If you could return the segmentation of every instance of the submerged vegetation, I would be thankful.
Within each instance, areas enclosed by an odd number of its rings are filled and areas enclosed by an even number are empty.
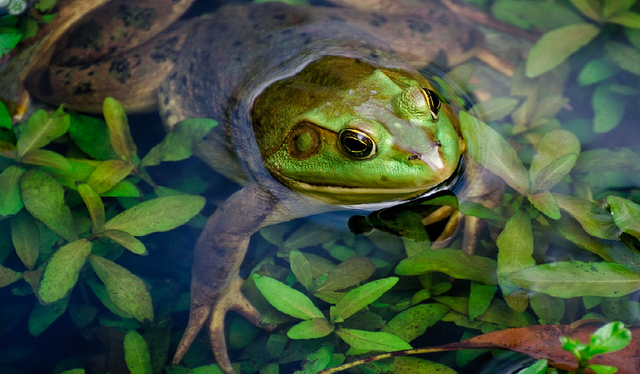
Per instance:
[[[508,187],[501,206],[492,210],[444,194],[387,214],[353,218],[338,229],[322,216],[268,227],[252,238],[252,252],[245,263],[243,292],[263,314],[263,322],[279,326],[272,332],[261,331],[236,315],[229,317],[229,344],[238,373],[313,373],[374,354],[471,339],[517,327],[535,333],[537,326],[622,321],[635,332],[640,310],[640,139],[636,125],[640,116],[640,4],[634,0],[511,1],[468,1],[506,22],[544,34],[511,80],[511,95],[479,103],[460,114],[470,155],[505,181]],[[199,229],[215,207],[206,205],[202,193],[217,202],[228,193],[218,186],[227,182],[191,157],[193,146],[216,124],[209,120],[190,120],[179,123],[170,134],[143,154],[140,138],[131,135],[122,107],[111,98],[105,102],[104,121],[59,109],[52,113],[37,110],[27,122],[13,127],[6,107],[0,103],[0,288],[0,371],[12,373],[34,372],[32,358],[47,349],[55,352],[38,371],[81,373],[87,370],[140,373],[219,373],[205,339],[196,341],[181,365],[168,366],[169,359],[186,323],[191,250]],[[430,250],[434,229],[421,224],[425,214],[444,204],[486,221],[490,228],[473,256],[460,251],[461,241],[457,238],[444,249]],[[486,360],[487,349],[461,350],[427,358],[397,357],[353,368],[361,373],[477,372],[474,360]],[[640,345],[621,324],[612,324],[596,333],[588,345],[567,336],[561,344],[574,355],[580,373],[594,356],[620,348],[637,349]],[[38,21],[11,19],[11,28],[0,27],[0,55],[36,29]],[[539,361],[521,373],[555,373],[544,360],[560,347],[559,334],[547,342]],[[477,88],[467,82],[474,67],[464,64],[448,74],[463,87]],[[638,363],[619,352],[606,355],[613,366],[637,368]],[[54,2],[39,2],[43,13],[54,9]],[[432,338],[444,332],[450,336],[445,343]],[[492,354],[506,361],[514,359],[492,350]],[[599,373],[613,373],[612,369],[592,369]],[[178,169],[167,162],[180,161]]]

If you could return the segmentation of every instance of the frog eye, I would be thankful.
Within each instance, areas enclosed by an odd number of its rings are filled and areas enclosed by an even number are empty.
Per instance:
[[[369,135],[361,131],[354,129],[343,129],[339,134],[339,141],[341,149],[345,154],[354,159],[361,160],[367,159],[373,157],[377,150],[376,144]]]
[[[438,121],[438,113],[441,107],[441,102],[437,94],[432,90],[427,88],[423,88],[423,92],[429,108],[431,116],[434,121]]]

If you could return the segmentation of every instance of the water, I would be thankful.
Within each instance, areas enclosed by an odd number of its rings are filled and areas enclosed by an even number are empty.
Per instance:
[[[65,312],[34,338],[39,323],[47,321],[36,314],[54,315],[39,307],[30,286],[22,280],[0,289],[0,373],[58,373],[81,366],[89,373],[126,372],[122,342],[126,331],[135,330],[146,336],[154,372],[182,372],[180,368],[166,369],[187,324],[192,248],[205,219],[239,186],[212,171],[199,159],[191,159],[147,168],[154,183],[192,194],[204,194],[209,200],[200,216],[176,230],[141,237],[150,254],[142,258],[105,239],[94,240],[94,254],[114,261],[145,281],[150,290],[154,311],[153,323],[117,316],[100,301],[95,290],[101,282],[88,264],[84,267]],[[392,289],[345,321],[333,323],[338,330],[390,331],[408,339],[412,347],[435,346],[506,328],[538,323],[567,325],[584,318],[638,323],[638,292],[630,289],[624,297],[614,297],[614,290],[590,285],[581,295],[569,294],[547,297],[535,284],[504,304],[505,282],[492,298],[494,310],[471,321],[459,306],[465,304],[476,313],[484,309],[481,291],[489,292],[496,279],[474,272],[476,266],[498,259],[498,269],[521,270],[501,260],[498,252],[523,260],[530,266],[572,260],[599,264],[618,263],[632,270],[625,283],[638,279],[638,240],[627,234],[621,236],[605,210],[595,228],[613,225],[611,237],[578,239],[568,233],[582,233],[580,224],[564,210],[559,221],[549,218],[530,205],[526,211],[532,222],[533,244],[526,257],[511,251],[509,246],[496,247],[496,239],[506,223],[528,200],[508,186],[504,200],[493,210],[504,220],[494,219],[481,232],[474,258],[459,271],[455,269],[456,262],[435,266],[436,271],[423,275],[403,275]],[[303,340],[285,338],[287,330],[301,321],[272,309],[253,285],[252,272],[273,277],[311,297],[315,305],[329,318],[330,305],[336,304],[340,294],[373,280],[394,278],[396,265],[408,256],[429,250],[428,239],[438,237],[446,221],[422,229],[419,219],[436,209],[412,203],[396,211],[370,215],[368,211],[345,211],[315,215],[265,228],[252,237],[249,250],[239,274],[250,279],[242,291],[269,320],[281,324],[272,333],[255,328],[234,313],[228,313],[226,330],[232,363],[242,362],[242,373],[283,373],[293,373],[304,365],[304,359],[331,346],[331,363],[339,363],[346,355],[350,361],[349,344],[335,331],[322,338]],[[620,62],[615,51],[621,48],[629,57],[638,52],[638,33],[608,23],[587,46],[574,53],[567,64],[535,82],[521,83],[511,97],[518,99],[511,109],[519,108],[526,100],[537,109],[513,114],[496,106],[483,114],[486,121],[509,141],[528,171],[542,136],[557,126],[577,135],[582,155],[572,172],[560,180],[550,192],[603,203],[602,199],[612,194],[638,202],[638,105],[640,94],[637,61]],[[484,352],[478,359],[465,351],[418,356],[447,366],[459,373],[514,372],[528,360],[521,356],[511,360]],[[477,98],[509,96],[508,80],[477,61],[470,61],[478,67],[470,85],[485,85],[465,98],[467,110]],[[346,289],[336,288],[315,296],[303,288],[304,272],[290,272],[291,262],[301,270],[307,265],[294,253],[303,252],[314,282],[338,264],[359,264],[333,279],[349,285]],[[136,115],[128,120],[141,157],[164,137],[158,115]],[[27,269],[12,247],[10,218],[0,221],[0,257],[2,266],[21,272]],[[200,334],[184,358],[182,366],[192,368],[214,363],[206,334]],[[39,271],[52,251],[63,244],[40,225],[41,254],[36,266]],[[68,191],[65,201],[76,213],[76,225],[90,232],[88,216],[78,195]],[[133,204],[137,199],[106,197],[107,219]],[[48,148],[70,157],[87,157],[65,140]],[[400,313],[416,312],[426,304],[442,312],[398,322]],[[517,47],[500,52],[514,64],[523,62],[519,49],[532,43],[516,39]],[[458,250],[462,247],[460,232],[443,244],[446,248]],[[512,38],[491,34],[488,46],[505,45]],[[582,70],[595,59],[602,61],[588,77]],[[464,68],[456,69],[457,85],[465,88]],[[148,197],[155,193],[151,186],[133,179]],[[576,218],[585,220],[598,210],[589,206],[586,213],[575,213]],[[586,276],[569,289],[578,289],[590,279]],[[40,279],[41,274],[27,273],[27,277]],[[583,85],[589,77],[602,80]],[[526,231],[516,231],[516,238],[526,236]],[[12,163],[0,158],[3,169]],[[196,6],[216,10],[209,3]],[[349,284],[345,274],[357,280]],[[564,3],[569,12],[580,13]],[[11,142],[4,130],[2,140]],[[605,148],[613,152],[592,153]],[[383,334],[373,340],[384,341]],[[475,301],[465,301],[470,294]]]

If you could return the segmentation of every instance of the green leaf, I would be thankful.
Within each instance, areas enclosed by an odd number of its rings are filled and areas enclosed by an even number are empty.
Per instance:
[[[254,280],[257,287],[270,304],[280,311],[296,318],[307,320],[314,318],[325,318],[322,313],[313,303],[309,298],[300,292],[272,278],[265,276],[261,277],[254,273]]]
[[[105,222],[105,214],[104,205],[99,195],[86,183],[82,183],[77,186],[77,191],[81,196],[90,214],[92,225],[92,233],[95,234],[101,231],[103,226]]]
[[[526,194],[529,189],[529,178],[526,170],[512,147],[494,130],[481,121],[465,112],[461,112],[460,116],[461,130],[466,141],[469,153],[475,160],[488,169],[502,178],[510,186],[522,194]]]
[[[609,86],[605,84],[599,84],[592,97],[592,106],[595,114],[593,131],[597,133],[606,133],[618,126],[625,112],[625,103],[624,98],[619,94],[612,92]]]
[[[374,264],[367,257],[352,257],[344,261],[328,272],[326,280],[313,291],[315,293],[340,290],[350,287],[366,280],[373,274],[376,268]]]
[[[90,280],[86,281],[86,282],[92,290],[96,296],[102,303],[106,308],[114,314],[122,318],[129,319],[133,318],[130,314],[126,313],[119,308],[114,304],[111,301],[104,285]]]
[[[634,12],[628,11],[622,11],[611,16],[607,18],[607,22],[615,23],[627,27],[633,28],[640,29],[640,14]]]
[[[166,161],[176,161],[188,158],[192,155],[194,146],[212,129],[219,124],[215,121],[210,119],[203,118],[201,119],[189,119],[176,123],[169,134],[157,145],[150,150],[140,163],[142,167],[157,165],[161,162]]]
[[[610,322],[601,327],[592,334],[590,339],[589,354],[592,356],[599,354],[615,352],[624,348],[631,342],[632,336],[631,331],[625,327],[624,323],[620,322]]]
[[[640,58],[640,50],[627,46],[623,44],[611,41],[607,41],[605,44],[605,49],[609,58],[618,64],[621,68],[637,75],[640,75],[640,63],[638,62]]]
[[[70,312],[70,316],[75,326],[80,330],[81,330],[90,323],[90,322],[94,320],[98,313],[98,308],[92,305],[80,303],[72,303],[69,308]]]
[[[53,9],[53,8],[56,4],[57,0],[40,0],[36,5],[35,7],[41,11],[46,12]]]
[[[93,269],[104,284],[110,300],[121,310],[129,314],[141,322],[153,320],[153,310],[151,302],[151,297],[145,283],[126,269],[104,258],[90,254],[89,261]]]
[[[340,328],[335,331],[340,337],[343,340],[353,348],[358,350],[369,351],[375,351],[390,352],[400,350],[411,349],[412,347],[406,342],[400,338],[392,334],[383,332],[373,332],[351,329]]]
[[[471,256],[459,250],[451,249],[435,249],[437,250],[426,251],[409,258],[402,260],[395,269],[395,273],[399,275],[417,275],[424,274],[435,271],[444,273],[458,279],[467,279],[476,281],[485,284],[496,284],[496,262],[492,259],[480,256]]]
[[[59,374],[85,374],[85,369],[79,368],[77,369],[73,369],[62,372]]]
[[[613,150],[603,148],[590,150],[582,153],[581,154],[573,170],[574,173],[586,173],[590,172],[599,173],[615,170],[640,170],[640,156],[632,151],[628,148],[620,148]]]
[[[405,341],[409,342],[425,333],[428,327],[435,325],[450,309],[444,305],[436,303],[430,304],[421,304],[410,308],[398,314],[383,327],[381,331],[389,333],[399,337]]]
[[[479,283],[471,281],[469,297],[469,319],[472,321],[477,317],[485,313],[491,302],[497,290],[497,287],[492,285],[483,285]]]
[[[0,173],[0,216],[9,216],[18,213],[24,205],[20,192],[20,186],[19,182],[24,172],[24,169],[12,164]]]
[[[13,130],[11,115],[2,101],[0,101],[0,128],[4,128],[9,130]],[[3,54],[2,53],[2,49],[1,42],[2,44],[2,39],[6,37],[7,34],[3,32],[0,32],[0,58]]]
[[[506,302],[495,297],[485,312],[477,317],[475,322],[481,321],[511,327],[522,327],[531,325],[537,323],[527,312],[517,312],[508,306]],[[469,316],[469,298],[463,297],[435,296],[434,300],[449,307],[454,311]]]
[[[498,98],[493,98],[487,101],[480,102],[474,105],[469,111],[470,114],[481,119],[486,122],[494,121],[505,117],[511,113],[519,105],[520,101],[519,99],[511,97],[502,97]]]
[[[383,294],[390,289],[397,283],[399,278],[395,277],[388,277],[390,278],[381,279],[367,283],[348,292],[335,306],[339,314],[343,319],[347,319],[360,310],[375,301]]]
[[[126,232],[134,236],[144,236],[154,232],[161,232],[171,230],[185,223],[201,211],[205,204],[205,200],[202,196],[182,195],[175,195],[156,198],[144,202],[124,211],[105,223],[104,230],[118,230]]]
[[[67,307],[69,302],[69,298],[64,298],[53,304],[49,305],[41,305],[40,303],[36,302],[29,317],[28,326],[30,334],[35,337],[38,336],[48,328],[59,316],[63,314]]]
[[[531,163],[530,170],[531,179],[535,180],[540,172],[554,161],[568,155],[580,155],[580,142],[574,134],[568,131],[561,129],[553,129],[545,134],[538,143],[538,152],[534,156]]]
[[[491,13],[498,19],[526,29],[533,27],[546,30],[560,27],[575,23],[579,23],[584,21],[581,17],[568,8],[557,2],[537,1],[499,0],[493,3],[491,7]]]
[[[589,61],[582,69],[579,74],[578,79],[578,83],[582,86],[584,86],[599,82],[608,78],[612,76],[616,73],[616,68],[607,61],[602,59],[597,58]]]
[[[0,265],[0,288],[3,287],[7,286],[21,279],[22,279],[22,273],[17,272],[12,270],[12,269],[7,268]]]
[[[106,160],[98,165],[88,178],[86,182],[88,184],[100,195],[110,190],[118,183],[130,174],[134,167],[134,165],[120,160]]]
[[[533,206],[544,214],[553,219],[560,219],[561,215],[559,206],[552,194],[547,191],[536,194],[527,196],[528,200],[532,203]]]
[[[576,163],[578,156],[577,154],[569,154],[552,161],[550,164],[545,167],[538,173],[533,181],[533,186],[532,191],[536,193],[548,191],[567,175]]]
[[[625,28],[625,33],[631,44],[640,49],[640,30],[638,29]]]
[[[109,129],[111,144],[114,150],[121,160],[125,161],[127,163],[132,164],[137,152],[136,146],[131,136],[127,120],[126,114],[123,107],[118,101],[111,97],[107,97],[104,101],[103,105],[103,109],[105,120]]]
[[[141,194],[140,190],[136,186],[136,185],[126,180],[122,180],[112,188],[100,196],[105,197],[129,197],[140,198]]]
[[[98,235],[98,237],[108,237],[132,252],[139,255],[147,255],[148,253],[146,248],[142,242],[137,239],[133,236],[123,231],[117,230],[105,230]]]
[[[640,289],[640,274],[630,270],[621,265],[610,263],[587,263],[576,261],[569,262],[559,262],[540,265],[532,267],[510,274],[506,279],[523,288],[548,294],[555,297],[567,298],[587,296],[620,297]]]
[[[75,241],[78,237],[75,225],[73,221],[69,207],[65,205],[64,198],[64,191],[61,185],[46,172],[39,169],[32,169],[24,173],[20,181],[20,187],[23,201],[26,208],[32,215],[41,221],[49,228],[69,242]]]
[[[506,221],[504,217],[490,209],[486,207],[481,204],[468,201],[464,201],[460,203],[459,208],[460,212],[466,215],[477,217],[488,221],[492,224],[498,226],[503,225]]]
[[[313,284],[313,278],[312,273],[311,266],[308,260],[304,257],[300,251],[296,250],[291,250],[289,258],[291,269],[297,280],[302,284],[305,289],[310,290]]]
[[[118,156],[111,145],[109,130],[105,122],[99,119],[74,113],[70,113],[70,125],[68,131],[70,137],[77,146],[86,154],[97,160],[105,160],[114,159]]]
[[[46,145],[52,140],[64,134],[69,129],[69,116],[65,114],[61,115],[57,113],[49,114],[43,108],[31,115],[24,130],[19,137],[17,143],[18,155],[21,157],[31,151],[42,147]]]
[[[45,267],[38,293],[42,301],[46,303],[52,303],[64,298],[76,284],[81,269],[85,263],[87,258],[91,252],[92,247],[92,243],[85,239],[79,239],[62,247],[55,252]]]
[[[565,303],[563,299],[559,298],[555,298],[543,293],[533,293],[529,298],[531,307],[538,317],[541,324],[558,324],[564,315],[565,313]]]
[[[546,374],[547,372],[547,361],[546,359],[542,359],[537,361],[532,365],[518,372],[517,374]]]
[[[588,367],[587,368],[592,370],[595,374],[613,374],[618,372],[617,368],[613,366],[602,365],[598,364],[590,364],[586,366]]]
[[[560,208],[566,211],[579,222],[586,232],[596,237],[611,240],[617,240],[619,232],[619,230],[614,221],[612,215],[605,211],[595,204],[589,201],[576,198],[571,196],[558,194],[553,194]]]
[[[17,148],[12,144],[3,140],[0,140],[0,157],[3,157],[12,159],[16,159],[17,157]]]
[[[556,67],[571,55],[590,42],[599,34],[600,30],[597,26],[589,23],[580,23],[566,26],[551,31],[544,34],[536,43],[532,48],[529,53],[526,64],[526,76],[530,78],[536,77]]]
[[[324,344],[321,348],[307,355],[306,354],[304,365],[302,371],[297,371],[293,374],[315,374],[322,370],[326,368],[329,363],[330,363],[334,346],[330,344]]]
[[[73,168],[70,162],[63,156],[57,153],[51,151],[40,149],[33,149],[27,153],[22,157],[20,161],[27,164],[44,166],[52,168],[63,169],[69,170]]]
[[[622,231],[639,239],[640,239],[640,205],[634,203],[626,199],[612,195],[607,197],[607,201],[610,207],[615,223]]]
[[[10,223],[11,227],[11,237],[16,253],[27,269],[33,270],[39,255],[40,247],[40,234],[39,229],[35,220],[29,213],[22,209],[16,216],[12,218]]]
[[[303,321],[291,327],[287,333],[287,336],[292,339],[310,339],[321,338],[328,335],[334,331],[334,325],[324,318],[315,318]]]
[[[4,29],[0,34],[0,57],[4,56],[12,50],[22,38],[22,34],[17,29],[11,28],[3,28]]]
[[[601,14],[602,10],[600,4],[598,0],[570,0],[572,4],[586,16],[598,22],[601,18]]]
[[[619,12],[625,11],[631,8],[638,0],[604,0],[602,11],[602,13],[605,17],[609,17],[609,16]]]
[[[507,223],[504,230],[500,234],[496,240],[496,244],[499,250],[497,260],[497,276],[504,293],[509,294],[516,290],[514,286],[505,281],[506,276],[516,271],[530,267],[535,265],[535,261],[532,257],[533,251],[533,234],[529,214],[524,210],[519,210]]]
[[[147,343],[142,336],[134,330],[128,331],[124,338],[124,359],[131,374],[151,374],[152,372],[150,355],[147,347]]]

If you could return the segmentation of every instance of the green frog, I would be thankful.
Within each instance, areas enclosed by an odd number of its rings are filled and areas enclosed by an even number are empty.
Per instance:
[[[43,101],[83,111],[101,111],[103,98],[110,95],[123,102],[128,112],[159,110],[168,128],[186,118],[212,118],[221,123],[198,145],[196,153],[215,170],[244,186],[230,197],[211,215],[195,246],[189,323],[172,362],[178,363],[202,328],[208,330],[215,359],[226,374],[234,373],[228,357],[224,333],[224,315],[232,309],[259,326],[259,313],[242,294],[239,272],[251,235],[263,227],[318,213],[349,208],[372,209],[404,202],[443,189],[452,188],[462,173],[469,182],[459,196],[493,207],[501,194],[501,183],[467,156],[455,109],[444,102],[423,69],[431,62],[438,61],[444,66],[457,64],[477,55],[483,40],[479,31],[460,22],[453,14],[435,4],[420,4],[409,13],[387,14],[354,9],[322,7],[294,7],[276,3],[225,6],[208,15],[175,23],[173,12],[163,14],[149,3],[114,0],[88,10],[86,16],[75,18],[62,34],[47,42],[23,78],[27,92]],[[478,220],[466,219],[464,247],[471,252],[480,226]],[[156,6],[186,8],[188,1],[157,1]],[[163,32],[156,28],[157,23],[171,24]],[[134,45],[122,50],[123,40]]]

